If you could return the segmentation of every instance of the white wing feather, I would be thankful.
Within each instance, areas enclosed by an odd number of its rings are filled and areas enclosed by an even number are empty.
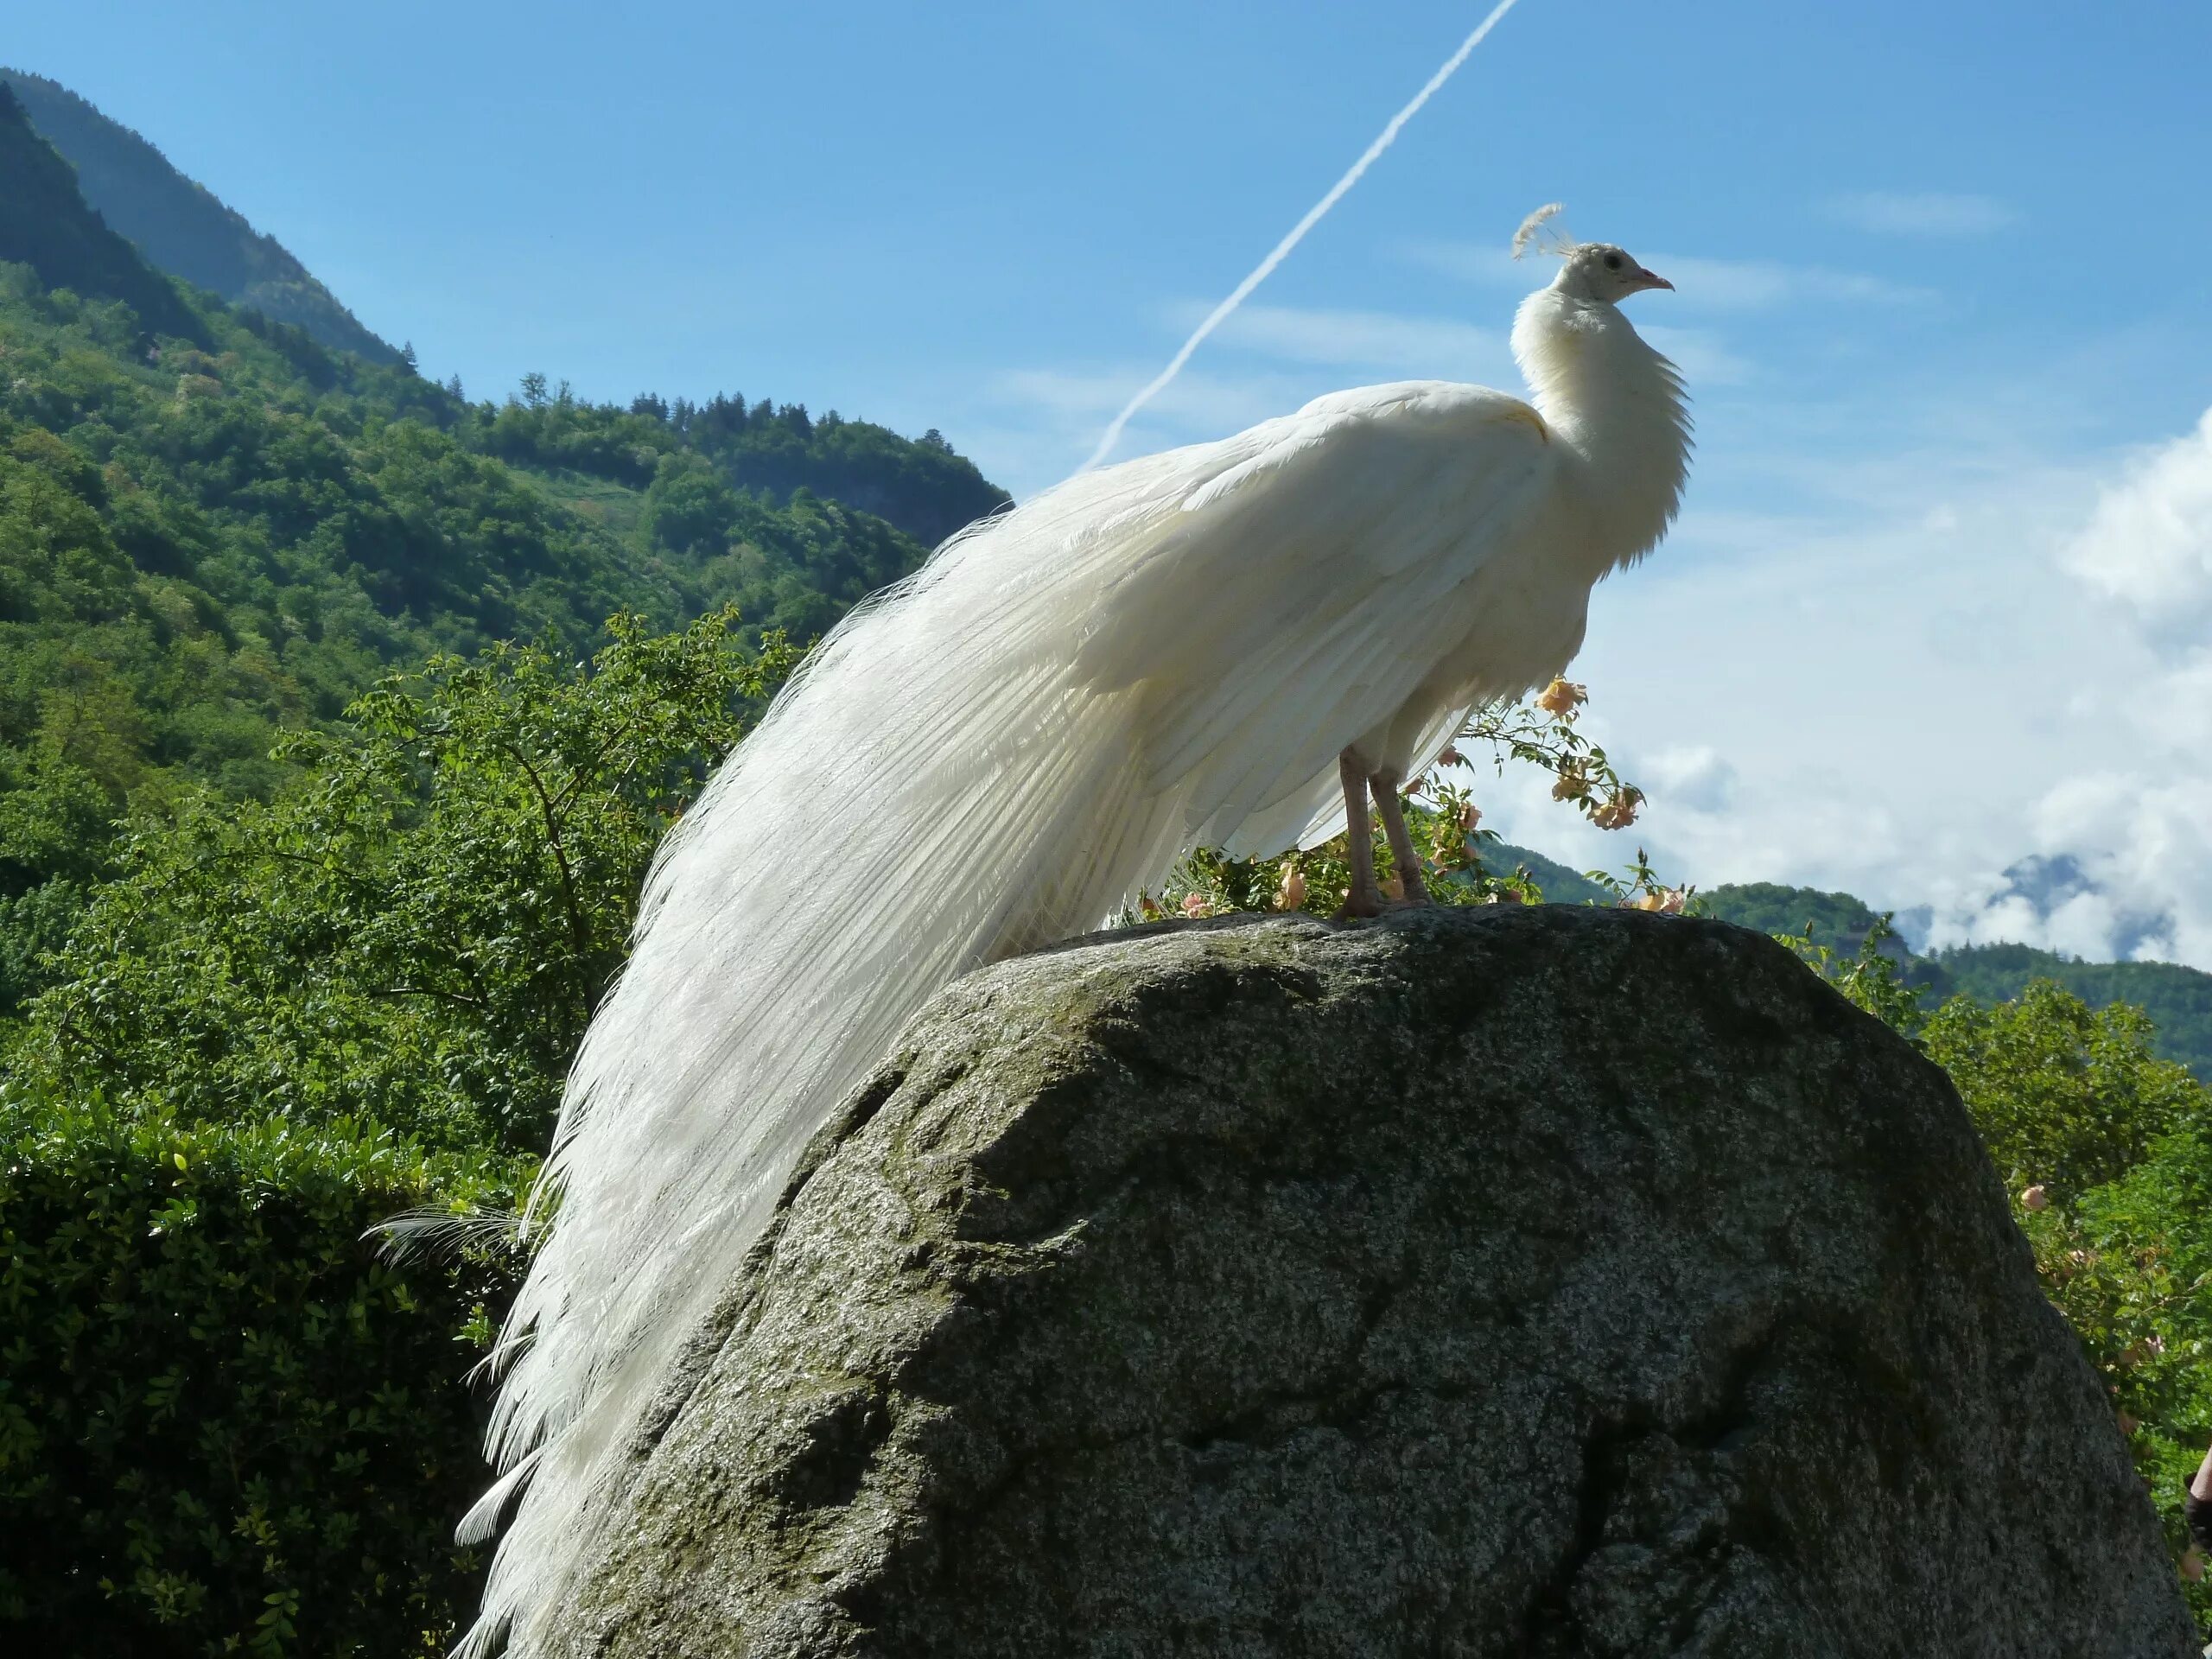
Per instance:
[[[800,1150],[932,991],[982,962],[1094,926],[1195,845],[1230,840],[1264,851],[1331,826],[1337,753],[1395,713],[1469,627],[1476,575],[1540,524],[1550,442],[1528,405],[1482,388],[1414,382],[1337,395],[1235,437],[1082,475],[951,540],[918,575],[861,606],[826,639],[662,849],[644,895],[632,963],[593,1024],[575,1067],[542,1193],[559,1193],[559,1210],[494,1355],[505,1375],[491,1445],[502,1466],[536,1459],[465,1651],[483,1651],[511,1624],[511,1651],[531,1654],[557,1611],[655,1388],[756,1239]]]

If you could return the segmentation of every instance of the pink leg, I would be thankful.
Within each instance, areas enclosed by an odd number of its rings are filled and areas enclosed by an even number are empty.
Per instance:
[[[1348,855],[1351,869],[1351,886],[1345,901],[1336,914],[1338,919],[1375,917],[1381,913],[1384,905],[1374,874],[1370,823],[1368,805],[1369,785],[1366,771],[1347,750],[1340,758],[1340,775],[1345,800]]]
[[[1422,861],[1412,843],[1399,792],[1402,779],[1392,772],[1376,772],[1370,779],[1376,813],[1383,827],[1402,887],[1403,900],[1411,906],[1431,903],[1422,874]]]

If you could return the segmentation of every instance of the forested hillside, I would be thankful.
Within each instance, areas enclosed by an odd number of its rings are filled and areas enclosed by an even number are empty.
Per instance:
[[[2190,1067],[2198,1078],[2212,1084],[2212,975],[2176,963],[2087,963],[2028,945],[2012,944],[1946,947],[1920,957],[1893,938],[1884,947],[1899,963],[1907,982],[1923,989],[1931,1003],[1960,994],[1987,1005],[2016,999],[2035,981],[2050,981],[2097,1010],[2123,1002],[2145,1009],[2156,1027],[2152,1052]],[[1870,906],[1852,895],[1764,883],[1719,887],[1699,897],[1702,912],[1770,933],[1810,936],[1847,956],[1855,952],[1880,918]]]
[[[193,791],[267,799],[294,768],[270,753],[281,730],[326,724],[387,671],[509,639],[541,639],[575,655],[620,611],[663,627],[734,601],[755,640],[776,628],[811,639],[862,594],[916,567],[932,537],[1005,499],[936,436],[913,443],[879,428],[765,402],[589,406],[532,377],[512,399],[472,404],[406,368],[324,349],[302,331],[163,280],[84,206],[63,163],[0,90],[0,1014],[20,1004],[91,884],[110,873],[114,823],[131,813],[165,813]],[[900,523],[843,504],[838,490],[876,502]]]
[[[131,308],[141,327],[187,337],[196,337],[198,322],[173,290],[138,259],[128,242],[83,207],[71,168],[34,130],[10,91],[0,85],[0,175],[8,188],[0,193],[0,261],[32,264],[48,285],[122,302]]]
[[[157,269],[282,322],[297,325],[321,345],[357,353],[374,363],[397,364],[401,353],[367,330],[282,244],[260,232],[201,185],[179,172],[154,144],[53,80],[21,70],[0,69],[0,79],[21,101],[33,128],[73,165],[85,201]]]

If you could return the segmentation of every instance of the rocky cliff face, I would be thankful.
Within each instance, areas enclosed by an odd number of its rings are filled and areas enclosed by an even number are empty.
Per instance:
[[[777,1224],[670,1390],[563,1632],[565,1653],[632,1656],[2179,1656],[2194,1650],[2171,1562],[2099,1386],[2043,1298],[1994,1176],[1946,1079],[1762,938],[1717,924],[1559,908],[1423,913],[1343,930],[1301,919],[1148,929],[998,966],[947,990],[810,1155]]]

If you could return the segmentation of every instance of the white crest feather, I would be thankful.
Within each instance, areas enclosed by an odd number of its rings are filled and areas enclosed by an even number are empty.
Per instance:
[[[1539,253],[1564,257],[1580,245],[1556,220],[1564,209],[1561,203],[1553,201],[1537,208],[1524,219],[1512,239],[1512,254],[1517,261],[1532,248]]]

